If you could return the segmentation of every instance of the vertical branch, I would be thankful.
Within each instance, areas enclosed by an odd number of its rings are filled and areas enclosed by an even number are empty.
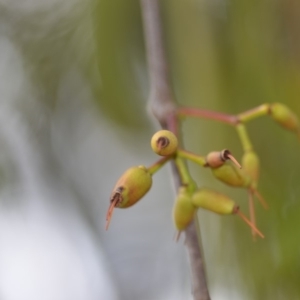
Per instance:
[[[150,92],[148,105],[155,118],[159,121],[162,126],[166,127],[168,117],[175,113],[175,104],[173,92],[169,76],[168,65],[163,44],[161,20],[159,10],[158,0],[150,1],[152,0],[141,0],[142,14],[144,26],[144,31],[147,57],[150,80]]]
[[[175,116],[176,104],[174,94],[171,85],[168,68],[168,63],[166,57],[162,34],[162,27],[159,9],[159,0],[141,0],[142,15],[144,26],[144,32],[149,73],[150,77],[150,93],[148,105],[153,115],[159,122],[163,128],[168,128],[177,131],[174,120]],[[195,300],[210,300],[204,268],[204,260],[201,252],[202,248],[198,221],[195,217],[195,221],[185,230],[185,244],[189,257],[191,271],[192,285],[192,293]],[[180,177],[176,166],[172,165],[172,172],[177,188],[180,186]]]

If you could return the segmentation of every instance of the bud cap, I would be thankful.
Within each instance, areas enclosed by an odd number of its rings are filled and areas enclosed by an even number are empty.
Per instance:
[[[157,154],[161,156],[166,156],[173,155],[177,151],[178,145],[178,140],[174,133],[170,131],[166,130],[160,130],[154,134],[151,140],[151,146],[153,151]]]

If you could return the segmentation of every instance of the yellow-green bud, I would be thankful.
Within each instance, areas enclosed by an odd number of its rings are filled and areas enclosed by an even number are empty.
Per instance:
[[[173,155],[177,150],[178,144],[178,140],[174,133],[170,131],[166,130],[160,130],[154,134],[151,140],[151,146],[153,151],[157,154],[161,156],[166,156]]]
[[[235,202],[227,196],[217,192],[207,189],[200,189],[193,194],[192,198],[192,202],[195,206],[203,208],[209,210],[218,214],[225,215],[236,214],[244,220],[251,228],[251,229],[261,237],[264,238],[264,236],[256,227],[252,222],[248,220],[244,214],[239,210],[239,206],[235,204]]]
[[[196,211],[196,207],[192,204],[191,197],[187,191],[186,188],[183,187],[179,189],[179,192],[173,208],[173,217],[174,223],[178,231],[184,230],[192,221],[194,217]]]
[[[115,207],[124,208],[129,207],[133,205],[145,195],[151,187],[152,183],[152,179],[151,175],[146,167],[142,166],[134,167],[127,170],[121,177],[117,182],[111,194],[110,201],[110,205],[107,212],[106,219],[106,229],[107,231],[112,215],[113,211]]]
[[[251,178],[253,182],[254,187],[256,188],[257,183],[259,176],[259,169],[260,163],[258,155],[253,151],[251,150],[244,153],[244,154],[242,158],[242,163],[243,169]]]
[[[226,163],[221,166],[217,168],[212,168],[212,172],[215,177],[228,185],[238,187],[247,187],[251,184],[251,180],[250,176],[246,174],[246,173],[229,163]]]
[[[195,192],[192,197],[192,202],[196,207],[200,207],[204,209],[209,210],[216,213],[224,215],[229,214],[236,214],[239,209],[239,208],[235,203],[235,202],[225,195],[209,189],[204,188]]]
[[[298,118],[286,105],[279,103],[272,103],[270,107],[270,113],[273,119],[285,128],[290,130],[299,132],[299,122]]]
[[[111,194],[110,200],[111,202],[116,201],[115,207],[124,208],[129,207],[133,205],[145,195],[151,187],[152,183],[152,178],[145,166],[139,166],[137,167],[133,167],[127,170],[120,178],[117,182]]]

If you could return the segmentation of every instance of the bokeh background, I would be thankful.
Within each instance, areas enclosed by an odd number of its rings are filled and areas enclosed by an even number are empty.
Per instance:
[[[139,0],[100,0],[96,1],[64,0],[0,0],[0,290],[0,300],[161,300],[190,300],[189,269],[183,242],[175,243],[171,212],[175,195],[168,166],[154,176],[154,186],[141,202],[127,210],[116,210],[108,232],[104,230],[106,212],[112,187],[121,174],[132,165],[150,165],[158,158],[150,151],[149,140],[158,127],[147,112],[146,104],[149,87]],[[173,85],[178,103],[185,106],[193,106],[235,114],[267,102],[283,102],[300,116],[300,2],[295,0],[263,1],[188,0],[184,1],[161,1],[166,45]],[[248,131],[261,160],[261,177],[259,189],[271,207],[266,212],[257,204],[257,224],[266,236],[265,240],[252,241],[249,228],[236,217],[221,217],[201,210],[199,214],[210,291],[213,300],[233,299],[260,300],[300,299],[300,184],[299,139],[276,124],[268,116],[249,123]],[[228,148],[240,159],[243,153],[234,128],[206,120],[186,120],[183,125],[185,148],[200,154]],[[227,187],[213,178],[210,171],[190,164],[190,169],[198,185],[214,188],[231,196],[247,211],[247,191]]]

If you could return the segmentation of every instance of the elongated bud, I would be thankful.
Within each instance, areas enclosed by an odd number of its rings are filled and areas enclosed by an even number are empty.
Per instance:
[[[173,155],[177,150],[178,144],[178,140],[174,133],[170,131],[166,130],[160,130],[154,134],[151,140],[151,146],[153,151],[157,154],[161,156],[166,156]]]
[[[235,203],[235,202],[225,195],[209,189],[203,188],[194,193],[192,197],[192,202],[196,207],[200,207],[222,215],[231,214],[235,214],[239,209],[239,208]]]
[[[192,221],[194,216],[197,209],[192,203],[191,198],[185,187],[179,188],[179,192],[173,208],[173,219],[175,226],[176,227],[178,231],[184,230]]]
[[[239,168],[241,168],[241,166],[231,153],[229,150],[225,149],[221,151],[214,151],[209,153],[206,158],[206,165],[212,168],[217,168],[221,166],[225,163],[226,160],[230,160]]]
[[[252,185],[255,189],[257,187],[257,183],[259,176],[259,169],[260,163],[258,155],[253,151],[251,150],[243,154],[242,161],[243,170],[251,177],[252,181]]]
[[[212,172],[215,177],[226,184],[231,186],[240,187],[247,187],[251,184],[251,179],[249,175],[247,175],[244,171],[237,168],[231,164],[227,163],[217,168],[212,168]]]
[[[289,130],[298,132],[299,133],[300,126],[299,125],[299,120],[297,116],[285,105],[280,103],[272,103],[270,107],[270,113],[273,119],[280,124],[280,125]]]
[[[245,222],[249,225],[253,232],[254,232],[264,239],[264,235],[258,230],[254,224],[245,217],[245,215],[240,212],[239,207],[234,201],[225,195],[212,190],[203,188],[194,193],[192,197],[192,202],[196,207],[200,207],[209,210],[218,214],[225,215],[235,214],[239,216]]]
[[[127,170],[120,178],[117,182],[111,194],[110,200],[110,204],[109,208],[107,212],[106,221],[107,219],[106,229],[108,229],[109,223],[112,216],[113,211],[114,207],[125,208],[132,206],[146,194],[151,187],[152,183],[152,178],[146,167],[142,166],[137,167],[133,167]]]

